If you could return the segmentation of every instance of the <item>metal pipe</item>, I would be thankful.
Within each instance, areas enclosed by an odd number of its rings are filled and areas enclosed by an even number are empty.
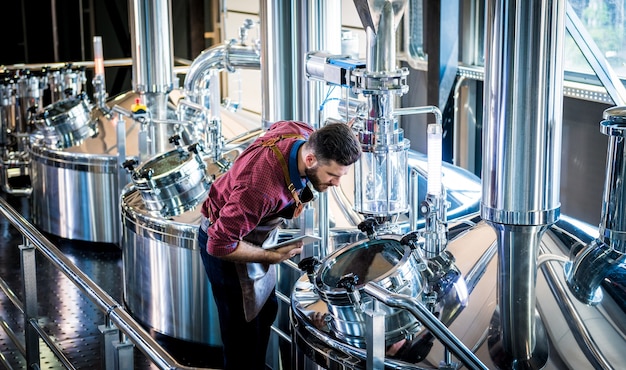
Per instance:
[[[293,9],[295,2],[283,1],[261,0],[260,5],[261,39],[261,57],[263,65],[261,81],[263,101],[262,112],[262,126],[267,130],[275,121],[294,119],[299,115],[296,110],[299,106],[297,97],[299,90],[294,89],[293,79],[294,73],[294,44],[291,39],[295,32],[292,25]]]
[[[565,265],[565,273],[568,286],[577,299],[587,304],[597,304],[602,300],[603,294],[600,286],[605,279],[620,269],[626,261],[626,190],[623,184],[626,177],[626,169],[624,160],[626,156],[626,147],[624,140],[626,133],[626,106],[610,108],[604,111],[603,116],[604,120],[600,123],[601,132],[609,137],[606,162],[607,164],[604,187],[601,220],[598,239],[592,241],[575,255],[573,261]]]
[[[0,176],[2,179],[2,190],[7,193],[12,195],[21,196],[30,196],[32,193],[32,187],[14,188],[9,182],[9,176],[8,172]],[[8,163],[0,160],[3,166],[2,170],[6,171],[10,168],[15,168],[14,165],[21,165],[26,166],[22,168],[28,168],[29,162],[26,161],[15,163],[10,162]]]
[[[597,341],[593,339],[581,314],[577,309],[574,301],[567,295],[567,290],[559,278],[559,275],[551,264],[545,264],[542,268],[548,285],[556,300],[560,303],[559,306],[563,315],[567,321],[576,330],[572,330],[572,334],[577,337],[576,341],[584,343],[583,348],[590,353],[587,357],[594,368],[608,369],[613,368],[610,361],[607,360],[607,353],[603,353],[603,348]],[[598,323],[592,323],[593,326]]]
[[[369,282],[363,288],[365,292],[386,305],[404,309],[408,311],[418,319],[438,339],[458,358],[470,369],[488,369],[445,325],[422,304],[418,299],[398,294],[391,293],[373,282]]]
[[[133,90],[140,93],[169,93],[173,88],[173,65],[172,28],[171,30],[172,21],[170,0],[133,0],[130,5],[130,14],[133,56]]]
[[[24,69],[35,70],[46,68],[55,69],[60,69],[66,66],[68,64],[66,62],[60,63],[52,62],[54,63],[33,63],[23,64],[21,63],[9,65],[2,65],[3,69],[10,70],[20,70]],[[131,58],[119,58],[117,59],[112,59],[104,60],[104,67],[131,66],[133,62]],[[95,68],[95,61],[79,61],[77,62],[72,62],[72,66],[76,67]]]
[[[298,20],[299,24],[294,25],[294,29],[305,31],[296,33],[297,37],[294,41],[294,74],[292,82],[296,93],[296,102],[299,106],[295,119],[307,122],[316,127],[321,126],[326,119],[324,115],[318,116],[319,108],[324,102],[325,97],[330,99],[338,94],[329,94],[329,90],[333,88],[327,84],[307,83],[306,66],[307,53],[312,50],[323,50],[330,53],[341,54],[341,19],[342,13],[341,0],[310,0],[295,2],[294,19]]]
[[[58,20],[56,6],[56,0],[50,0],[51,12],[52,33],[53,53],[53,57],[55,62],[59,62],[59,45],[58,24]]]
[[[626,168],[623,161],[626,156],[626,147],[624,140],[626,133],[626,106],[608,108],[603,114],[604,119],[600,125],[601,132],[609,137],[606,161],[607,165],[605,179],[601,218],[599,231],[601,240],[622,254],[626,253],[626,215],[625,211],[626,201],[626,190],[623,185],[626,175]]]
[[[498,302],[500,319],[493,321],[493,332],[501,337],[489,341],[493,348],[501,348],[505,354],[491,354],[501,367],[510,367],[514,363],[530,361],[540,363],[547,361],[547,354],[537,352],[536,337],[535,293],[537,256],[540,238],[547,226],[557,221],[560,214],[559,200],[562,110],[563,56],[565,0],[543,1],[494,0],[487,5],[487,24],[485,92],[485,121],[482,177],[483,187],[481,215],[497,232],[499,249],[498,258]]]
[[[411,204],[410,213],[410,218],[409,222],[410,226],[410,230],[417,230],[417,222],[419,215],[419,182],[418,184],[419,174],[416,169],[411,169],[410,175],[410,179],[409,183],[411,191],[410,204]]]
[[[164,120],[168,118],[168,111],[167,102],[169,93],[174,87],[171,5],[169,0],[133,0],[130,4],[130,22],[133,65],[133,90],[140,94],[141,101],[147,108],[149,118]],[[147,155],[155,155],[166,151],[171,148],[168,141],[170,134],[167,126],[161,125],[155,126],[148,120],[148,135],[145,140],[149,142]]]
[[[38,334],[38,335],[47,346],[61,364],[67,369],[76,369],[71,362],[63,352],[58,346],[47,334],[39,325],[37,319],[33,318],[28,321],[29,326],[33,328]]]
[[[192,62],[184,81],[184,87],[186,96],[195,103],[203,105],[200,101],[208,85],[206,78],[212,71],[219,71],[226,70],[231,72],[237,69],[260,69],[260,53],[258,47],[254,45],[221,44],[205,50]]]

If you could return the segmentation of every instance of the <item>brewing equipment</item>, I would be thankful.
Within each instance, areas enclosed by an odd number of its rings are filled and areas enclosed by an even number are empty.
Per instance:
[[[34,135],[29,150],[34,222],[38,227],[47,232],[64,238],[107,243],[119,243],[120,238],[119,213],[119,168],[117,133],[116,126],[98,109],[88,108],[83,100],[73,100],[77,104],[73,106],[66,100],[61,100],[57,106],[68,106],[73,110],[78,110],[81,114],[61,114],[59,122],[52,125],[48,134]],[[138,157],[137,141],[140,126],[131,120],[124,124],[127,144],[124,148],[129,158]],[[121,95],[111,100],[111,104],[128,106],[132,97],[130,93]],[[92,203],[96,209],[84,206]],[[82,140],[74,140],[83,136]]]
[[[408,68],[397,66],[395,32],[409,0],[354,0],[367,37],[365,60],[330,50],[322,40],[335,29],[335,1],[278,3],[262,1],[262,41],[246,39],[254,24],[246,19],[234,40],[207,49],[193,61],[180,92],[173,87],[170,2],[137,0],[131,2],[133,57],[133,91],[107,100],[100,38],[95,39],[94,105],[84,94],[84,70],[70,66],[3,72],[0,84],[0,146],[2,150],[2,189],[10,194],[32,194],[33,220],[44,231],[70,239],[119,244],[123,252],[125,308],[149,329],[176,339],[220,347],[216,308],[196,244],[199,206],[213,180],[226,172],[239,153],[275,120],[296,118],[321,126],[327,119],[351,124],[362,145],[363,157],[355,166],[354,180],[320,197],[302,218],[285,224],[281,236],[317,230],[323,241],[303,255],[297,270],[290,261],[279,266],[278,296],[283,304],[273,334],[290,343],[289,353],[296,368],[466,368],[616,368],[625,361],[623,208],[624,107],[605,110],[601,129],[610,139],[600,231],[560,215],[559,184],[562,58],[564,0],[536,1],[493,0],[489,2],[482,183],[469,172],[442,162],[442,112],[435,106],[399,107],[397,98],[409,92]],[[262,70],[264,117],[227,110],[221,103],[220,73],[241,69]],[[402,115],[427,114],[435,118],[423,134],[428,137],[428,155],[412,151],[400,123]],[[31,177],[32,188],[15,189],[7,181],[17,174]],[[319,86],[343,89],[341,98],[320,99]],[[325,102],[339,99],[339,115],[330,118]],[[288,28],[282,28],[286,8],[298,14]],[[306,17],[305,32],[291,32]]]
[[[397,239],[413,247],[421,283],[419,292],[386,285],[384,270],[374,280],[356,263],[348,268],[336,267],[342,276],[333,280],[331,289],[322,283],[339,255],[386,238],[375,230],[394,218],[382,218],[362,206],[357,210],[375,218],[362,228],[369,240],[348,245],[317,263],[300,266],[308,273],[295,284],[292,294],[292,339],[298,350],[294,360],[298,367],[319,366],[332,368],[349,364],[349,368],[454,368],[461,364],[469,368],[610,368],[622,362],[624,354],[618,348],[624,345],[623,304],[623,268],[623,251],[620,245],[620,179],[622,109],[607,110],[602,131],[611,136],[609,162],[616,163],[608,169],[601,238],[593,240],[594,229],[559,214],[558,177],[562,88],[561,53],[565,2],[533,2],[493,1],[487,12],[490,36],[485,95],[487,117],[484,138],[482,212],[448,221],[447,207],[437,162],[441,125],[429,125],[427,133],[435,138],[429,141],[428,191],[420,207],[425,219],[424,229],[414,227]],[[403,7],[392,1],[354,1],[369,38],[366,64],[343,57],[319,53],[311,55],[310,77],[347,87],[360,86],[362,76],[386,76],[385,72],[367,74],[379,55],[386,55],[377,42],[387,34],[375,28],[394,23],[391,10]],[[375,99],[390,92],[377,92],[376,85],[372,89],[354,89],[369,96],[360,138],[367,145],[377,138],[376,145],[392,137],[393,130],[370,132],[368,122],[376,129],[387,126],[385,105]],[[409,313],[417,323],[415,331],[407,330],[404,337],[393,337],[396,328],[387,321],[397,315],[397,309]],[[351,304],[350,320],[358,320],[359,326],[345,326],[347,314],[329,297],[328,290]],[[375,171],[363,171],[373,175],[365,177],[364,189],[377,185]],[[402,81],[392,64],[387,66],[390,81]],[[600,320],[602,329],[584,319],[590,316]],[[599,286],[610,293],[600,302]],[[520,98],[525,104],[517,104],[512,97]],[[597,306],[578,304],[577,299]],[[387,192],[379,191],[386,199],[390,199]],[[327,318],[319,323],[320,313]]]
[[[55,102],[34,116],[34,124],[37,128],[39,132],[36,136],[40,136],[46,146],[60,150],[79,145],[88,137],[97,136],[96,113],[92,111],[92,107],[85,95],[80,95]]]
[[[398,238],[391,237],[382,238],[345,246],[332,253],[317,267],[314,263],[307,267],[307,275],[313,276],[311,283],[319,296],[327,305],[329,313],[326,323],[331,333],[342,341],[360,348],[364,348],[367,329],[365,324],[364,311],[376,304],[375,300],[362,293],[363,287],[371,281],[397,293],[419,298],[423,288],[422,276],[420,272],[420,262],[415,256],[408,245],[403,245]],[[404,310],[399,310],[385,306],[380,308],[385,311],[385,341],[393,343],[413,334],[422,326],[418,321]],[[307,263],[304,259],[300,264]]]
[[[217,347],[221,346],[217,314],[208,280],[202,264],[196,239],[200,216],[199,205],[205,198],[211,183],[228,169],[239,153],[260,134],[260,121],[243,114],[228,114],[221,105],[219,74],[224,70],[232,72],[237,68],[259,69],[259,52],[255,43],[248,44],[246,33],[253,23],[245,22],[241,29],[241,37],[229,43],[214,46],[202,52],[193,62],[184,82],[183,96],[177,101],[173,111],[182,130],[168,139],[176,148],[154,155],[149,155],[157,148],[163,148],[164,135],[171,132],[173,125],[169,125],[169,131],[155,129],[164,120],[158,119],[158,92],[145,95],[154,97],[146,100],[147,110],[157,108],[157,116],[152,112],[147,119],[146,137],[156,144],[138,161],[125,162],[131,174],[132,185],[124,188],[121,195],[122,233],[121,245],[124,259],[124,302],[133,316],[156,332],[178,339]],[[156,72],[149,73],[147,64],[143,72],[147,79],[161,80],[164,76]],[[168,4],[165,0],[155,4],[143,4],[165,12]],[[169,27],[170,23],[150,24],[147,28],[163,29]],[[228,127],[228,131],[223,133],[222,126]],[[154,21],[169,18],[164,15]],[[159,313],[155,314],[155,307],[159,307]],[[138,42],[144,38],[137,37]]]
[[[204,198],[211,182],[229,168],[213,161],[208,156],[195,153],[186,160],[181,161],[179,152],[175,149],[146,162],[133,173],[133,182],[124,189],[121,198],[123,262],[124,266],[124,302],[133,316],[148,327],[170,337],[212,346],[221,346],[217,318],[217,310],[213,302],[212,293],[200,257],[196,238],[201,214],[198,205]],[[240,150],[232,148],[223,156],[232,162]],[[186,169],[203,178],[185,178]],[[152,173],[153,179],[137,176],[143,173]]]

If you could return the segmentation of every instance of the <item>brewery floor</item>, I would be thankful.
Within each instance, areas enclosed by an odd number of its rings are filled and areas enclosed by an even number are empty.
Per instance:
[[[99,369],[103,367],[101,358],[99,325],[104,325],[104,314],[61,272],[52,266],[46,258],[37,252],[36,257],[39,325],[52,339],[76,369]],[[123,303],[122,253],[117,245],[68,240],[50,235],[46,235],[77,267],[119,303]],[[26,361],[19,348],[11,340],[12,335],[18,339],[23,349],[24,343],[24,316],[5,293],[0,293],[0,368],[26,369]],[[4,216],[0,216],[0,277],[19,300],[23,302],[22,282],[19,245],[23,243],[21,235]],[[146,329],[181,365],[203,368],[219,368],[221,355],[218,349],[165,337]],[[0,196],[30,222],[30,199],[26,196],[15,196],[0,192]],[[44,342],[40,339],[40,369],[56,369],[65,368]],[[156,368],[138,349],[134,347],[134,369],[149,369]]]

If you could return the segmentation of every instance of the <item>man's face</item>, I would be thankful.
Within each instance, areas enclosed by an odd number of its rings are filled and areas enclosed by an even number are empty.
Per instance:
[[[340,179],[349,172],[350,166],[343,166],[334,161],[331,161],[327,164],[321,164],[315,160],[315,164],[305,169],[305,172],[314,189],[319,192],[324,192],[331,186],[338,186],[340,183]]]

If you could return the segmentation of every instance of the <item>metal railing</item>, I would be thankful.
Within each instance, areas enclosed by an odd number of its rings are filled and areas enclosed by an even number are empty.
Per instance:
[[[25,344],[19,343],[15,335],[8,335],[25,357],[29,368],[39,368],[40,357],[39,350],[39,338],[43,340],[66,368],[74,368],[63,353],[38,324],[37,309],[38,305],[37,298],[35,253],[36,249],[57,269],[61,271],[95,306],[105,314],[105,324],[99,326],[102,333],[103,349],[102,357],[106,362],[106,369],[132,368],[132,345],[136,346],[151,362],[161,369],[199,369],[181,365],[160,346],[123,307],[79,269],[51,242],[31,224],[4,199],[0,197],[0,212],[22,235],[24,241],[20,248],[22,279],[24,294],[24,303],[20,301],[10,290],[4,281],[0,280],[0,289],[9,296],[10,301],[24,314]],[[3,324],[3,329],[11,334],[11,330]]]

